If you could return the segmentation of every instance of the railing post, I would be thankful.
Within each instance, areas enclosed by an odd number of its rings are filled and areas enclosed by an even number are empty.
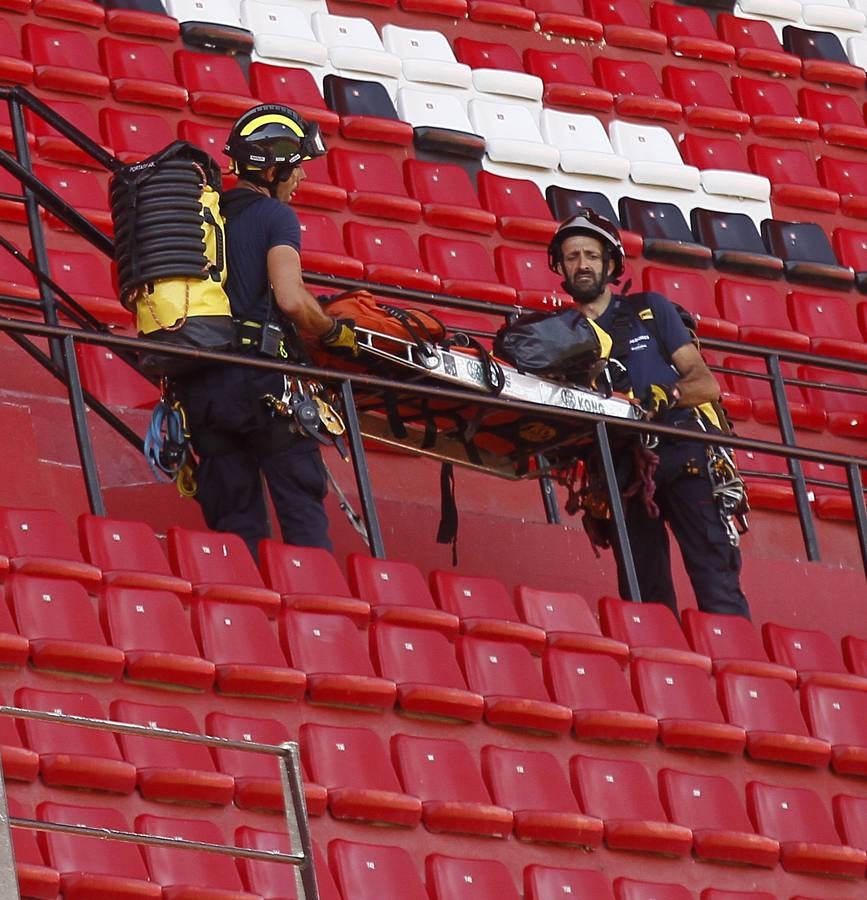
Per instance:
[[[801,530],[808,559],[812,561],[820,560],[818,541],[800,459],[789,455],[787,462],[792,481]],[[783,379],[779,356],[775,354],[769,354],[766,358],[767,370],[772,379],[771,386],[782,438],[785,445],[796,447],[795,433]]]
[[[28,186],[22,184],[25,209],[34,262],[41,272],[49,273],[49,260],[39,213],[39,205],[33,192]],[[27,131],[21,104],[17,97],[11,96],[7,100],[14,141],[17,160],[28,172],[32,172],[32,160],[27,139]],[[58,325],[58,320],[53,295],[50,289],[40,280],[38,286],[44,319],[47,324]],[[49,337],[49,344],[51,356],[55,363],[61,365],[62,354],[59,341]]]
[[[298,900],[319,900],[319,895],[305,797],[301,772],[301,761],[297,743],[286,742],[280,745],[284,752],[281,758],[281,776],[288,833],[292,852],[302,851],[305,859],[305,863],[293,867]]]
[[[62,339],[63,364],[66,372],[68,394],[72,414],[74,430],[91,511],[94,515],[105,516],[105,508],[100,488],[99,477],[89,430],[84,399],[75,352],[74,338],[70,334]]]
[[[555,483],[551,476],[547,475],[543,475],[538,479],[541,496],[548,524],[561,524],[561,520],[554,487]],[[541,468],[545,466],[545,460],[543,454],[535,454],[536,465]]]
[[[384,544],[373,493],[363,440],[351,383],[347,378],[341,382],[341,395],[343,412],[359,496],[368,536],[369,550],[374,557],[382,559],[386,557]]]
[[[625,522],[625,515],[612,456],[607,428],[604,421],[600,420],[596,424],[596,433],[606,484],[616,535],[614,550],[618,557],[622,566],[632,600],[640,603],[642,599]]]
[[[864,489],[860,467],[853,463],[846,466],[847,477],[853,508],[854,517],[859,539],[859,545],[865,572],[867,575],[867,510],[865,510]]]
[[[0,763],[0,896],[5,900],[19,900],[20,896],[9,821],[9,813],[5,785],[5,781],[2,770],[2,763]]]

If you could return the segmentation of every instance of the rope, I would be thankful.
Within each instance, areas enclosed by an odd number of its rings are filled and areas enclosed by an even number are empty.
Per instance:
[[[182,493],[186,493],[192,480],[189,465],[184,417],[179,406],[173,406],[165,400],[160,400],[155,407],[144,440],[144,455],[157,480],[165,482],[178,480],[183,470],[187,470],[179,486]]]

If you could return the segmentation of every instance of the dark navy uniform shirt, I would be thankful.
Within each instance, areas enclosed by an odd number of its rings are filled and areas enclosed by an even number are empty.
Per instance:
[[[290,207],[274,198],[261,195],[259,199],[227,218],[226,232],[228,273],[226,287],[234,316],[240,319],[262,322],[269,317],[269,282],[267,266],[267,253],[273,247],[285,245],[301,251],[301,229],[297,215]],[[231,212],[233,195],[250,193],[247,188],[227,192],[224,196],[224,206]]]
[[[674,305],[663,295],[653,292],[641,294],[641,304],[632,307],[652,309],[656,330],[664,347],[660,348],[654,335],[635,313],[632,317],[632,323],[629,338],[629,352],[620,360],[626,368],[636,397],[640,399],[645,397],[651,384],[670,385],[675,383],[680,377],[675,367],[668,361],[678,349],[691,341],[691,337]],[[615,294],[607,309],[595,322],[614,338],[616,309],[621,296]],[[669,423],[692,416],[691,410],[676,410],[667,419]]]

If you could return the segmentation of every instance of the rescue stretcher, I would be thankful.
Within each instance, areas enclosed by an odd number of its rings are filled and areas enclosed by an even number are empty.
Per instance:
[[[577,461],[591,449],[595,440],[594,421],[545,415],[546,409],[575,410],[625,420],[641,419],[641,408],[621,394],[607,395],[587,387],[522,373],[507,363],[461,343],[460,332],[441,344],[404,339],[356,326],[356,335],[367,368],[414,383],[440,384],[539,405],[538,415],[522,409],[514,411],[445,397],[423,397],[415,393],[358,387],[355,396],[363,436],[372,442],[409,451],[514,480],[541,476]]]

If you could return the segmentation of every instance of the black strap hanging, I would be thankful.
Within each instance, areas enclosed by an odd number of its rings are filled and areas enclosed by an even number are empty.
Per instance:
[[[458,513],[455,498],[455,486],[453,464],[447,462],[442,464],[440,476],[441,500],[441,516],[436,539],[437,543],[452,545],[452,565],[457,567],[458,561],[457,553]]]

